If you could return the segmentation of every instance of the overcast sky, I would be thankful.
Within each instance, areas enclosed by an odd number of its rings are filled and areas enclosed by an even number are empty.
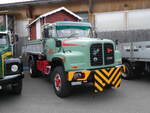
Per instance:
[[[0,4],[10,3],[19,2],[30,1],[32,0],[0,0]]]

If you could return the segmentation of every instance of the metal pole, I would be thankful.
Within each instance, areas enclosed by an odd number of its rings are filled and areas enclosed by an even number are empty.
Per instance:
[[[128,31],[128,11],[125,11],[125,26],[126,34],[126,38],[129,38],[127,37]],[[134,55],[133,51],[134,53],[133,48],[134,50],[133,45],[133,40],[131,39],[129,39],[130,47],[130,58],[132,62],[133,58],[133,53]]]
[[[8,15],[6,13],[5,17],[6,23],[6,31],[8,31]]]

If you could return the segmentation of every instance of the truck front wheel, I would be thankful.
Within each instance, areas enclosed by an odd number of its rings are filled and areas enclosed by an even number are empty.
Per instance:
[[[29,71],[30,75],[32,78],[37,77],[39,73],[38,72],[37,68],[36,67],[36,61],[34,60],[30,60],[29,63]]]
[[[66,78],[66,77],[63,67],[59,66],[55,68],[52,75],[53,77],[53,81],[52,79],[53,85],[53,87],[55,92],[57,96],[63,98],[69,96],[70,92],[71,85],[69,83]]]
[[[15,94],[21,94],[22,90],[22,80],[19,80],[18,82],[12,85],[12,92]]]

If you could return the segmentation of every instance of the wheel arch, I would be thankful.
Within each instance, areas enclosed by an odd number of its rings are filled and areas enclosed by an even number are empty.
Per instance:
[[[52,65],[51,69],[54,70],[54,68],[58,66],[63,66],[61,67],[66,68],[64,66],[64,62],[62,58],[58,57],[56,57],[52,59]]]
[[[36,60],[38,58],[37,55],[29,54],[28,57],[28,62],[32,60]]]

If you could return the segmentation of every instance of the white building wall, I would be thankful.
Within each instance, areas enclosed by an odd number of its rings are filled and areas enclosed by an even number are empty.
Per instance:
[[[128,28],[129,30],[136,29],[150,29],[150,9],[146,9],[148,10],[142,10],[128,11]]]
[[[146,29],[150,29],[150,21],[149,23],[150,17],[150,9],[146,9],[142,10],[133,10],[117,12],[100,13],[95,13],[95,27],[96,27],[98,31],[116,31],[129,30]]]
[[[28,34],[28,28],[27,27],[29,23],[29,20],[17,20],[15,23],[15,30],[19,37],[28,37],[29,32]]]
[[[124,13],[122,12],[111,12],[109,13],[96,13],[95,16],[95,26],[98,30],[103,31],[112,31],[112,30],[114,31],[119,30],[123,30],[125,28],[124,23]]]

